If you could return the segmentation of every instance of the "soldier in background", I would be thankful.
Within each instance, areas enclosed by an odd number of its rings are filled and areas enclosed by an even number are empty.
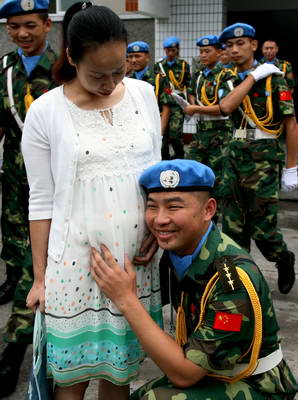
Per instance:
[[[227,147],[232,135],[232,123],[229,117],[221,115],[218,103],[224,94],[223,83],[231,78],[231,72],[222,68],[222,65],[218,62],[221,52],[221,46],[216,35],[207,35],[198,39],[196,43],[200,50],[200,59],[204,67],[193,76],[188,91],[191,104],[184,110],[187,115],[197,115],[197,123],[196,127],[197,131],[193,136],[186,158],[193,159],[209,166],[215,174],[216,178],[216,182],[214,190],[214,196],[220,205],[222,198],[223,176]]]
[[[255,61],[254,56],[258,44],[255,38],[255,29],[248,24],[236,23],[224,29],[219,39],[226,44],[227,49],[237,67],[236,73],[227,84],[231,92],[221,100],[220,107],[223,115],[231,114],[234,125],[234,131],[233,138],[230,142],[224,179],[225,187],[223,214],[223,232],[231,237],[249,251],[252,238],[255,242],[258,248],[268,261],[275,262],[278,272],[278,285],[280,293],[287,294],[295,283],[295,256],[293,252],[289,251],[277,223],[279,186],[281,165],[284,165],[281,181],[282,189],[286,191],[294,190],[298,186],[297,169],[298,143],[298,132],[292,96],[288,86],[279,69],[275,66],[267,63],[260,65]],[[284,128],[286,129],[286,161],[280,138]]]
[[[294,80],[293,71],[291,63],[285,60],[281,60],[277,58],[277,54],[279,50],[279,48],[276,41],[272,39],[269,39],[263,42],[262,49],[263,57],[260,61],[260,63],[270,63],[276,65],[284,74],[285,79],[292,93],[293,93],[294,89]]]
[[[155,74],[159,74],[163,77],[166,77],[170,83],[171,89],[181,96],[185,99],[187,98],[187,89],[189,85],[191,77],[189,64],[184,60],[179,57],[180,40],[176,37],[169,37],[164,40],[163,45],[166,57],[156,63],[154,67]],[[173,100],[171,106],[171,111],[168,126],[163,136],[162,153],[162,159],[170,159],[170,153],[169,146],[171,145],[174,151],[174,155],[173,158],[184,158],[183,128],[184,120],[184,113],[179,105]]]
[[[31,102],[54,86],[52,78],[51,69],[56,57],[46,40],[47,33],[51,30],[51,21],[47,15],[49,0],[26,1],[16,0],[5,0],[0,6],[0,18],[7,18],[6,24],[8,32],[12,40],[17,46],[16,50],[2,57],[1,62],[0,85],[0,134],[5,136],[4,149],[4,157],[2,181],[2,217],[1,221],[3,246],[1,257],[6,264],[6,281],[0,286],[0,304],[4,304],[13,298],[12,312],[5,328],[4,339],[8,344],[0,358],[0,398],[7,396],[14,391],[17,381],[20,367],[27,345],[32,342],[32,338],[34,315],[26,306],[26,298],[33,281],[32,258],[29,240],[28,217],[28,205],[29,191],[25,169],[20,147],[24,119]]]
[[[222,67],[222,68],[231,69],[233,70],[235,67],[234,63],[232,63],[231,58],[229,54],[226,49],[226,47],[223,43],[222,46],[222,50],[219,57],[219,61]]]
[[[298,389],[297,382],[283,357],[278,335],[279,329],[269,288],[261,272],[248,253],[227,236],[221,233],[212,221],[216,208],[216,200],[210,195],[214,182],[214,175],[209,167],[191,160],[161,161],[145,170],[139,180],[147,196],[145,219],[148,227],[168,256],[168,266],[170,271],[172,302],[177,311],[176,328],[176,340],[158,327],[137,298],[134,266],[126,256],[124,269],[117,264],[115,258],[105,246],[101,246],[101,254],[94,250],[91,257],[91,273],[101,290],[109,297],[124,316],[139,339],[144,350],[165,374],[146,384],[131,395],[130,400],[201,400],[267,400],[271,398],[293,400]]]
[[[170,104],[174,102],[171,97],[167,94],[165,89],[169,88],[169,82],[167,78],[163,76],[159,73],[154,74],[154,69],[149,65],[150,61],[150,48],[148,43],[141,41],[136,41],[128,44],[127,51],[128,59],[132,67],[133,72],[130,75],[131,78],[138,79],[145,81],[152,85],[154,89],[160,112],[161,120],[161,125],[162,135],[164,135],[168,125],[170,113]]]

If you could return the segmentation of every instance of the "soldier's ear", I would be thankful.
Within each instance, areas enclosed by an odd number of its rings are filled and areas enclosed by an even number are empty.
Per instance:
[[[256,51],[258,47],[258,41],[256,39],[252,39],[251,43],[253,51]]]

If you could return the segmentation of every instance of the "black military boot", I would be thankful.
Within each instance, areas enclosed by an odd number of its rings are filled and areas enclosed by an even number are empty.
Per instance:
[[[289,251],[285,251],[282,255],[281,259],[277,261],[276,266],[278,270],[278,286],[280,293],[285,294],[289,293],[294,284],[295,280],[295,271],[294,267],[295,261],[295,256],[293,252]]]
[[[25,344],[13,343],[9,343],[2,353],[0,357],[0,399],[8,396],[15,391],[18,379],[20,368],[26,351],[27,345]]]
[[[5,304],[13,299],[14,291],[15,293],[16,286],[20,277],[19,274],[16,274],[9,272],[5,281],[0,287],[0,305],[1,305]]]

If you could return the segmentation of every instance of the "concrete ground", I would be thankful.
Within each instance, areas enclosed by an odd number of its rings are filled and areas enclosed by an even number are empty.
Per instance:
[[[298,201],[282,201],[280,205],[279,223],[284,235],[285,240],[289,247],[296,255],[296,275],[297,283],[288,295],[281,295],[278,291],[276,282],[277,278],[277,274],[273,264],[264,259],[254,245],[252,251],[253,257],[260,267],[268,281],[271,289],[275,307],[280,327],[280,336],[282,340],[282,347],[284,355],[292,369],[292,371],[298,380],[298,276]],[[27,387],[27,379],[31,368],[32,352],[31,346],[29,346],[22,366],[17,387],[16,392],[6,399],[17,400],[24,399]],[[150,359],[146,359],[143,364],[139,378],[132,384],[132,389],[136,388],[152,378],[161,374],[159,370]],[[11,308],[11,303],[0,306],[0,329],[3,329],[9,316]],[[85,396],[85,400],[93,400],[97,399],[97,386],[96,382],[91,382]],[[3,262],[0,265],[0,283],[4,280],[5,275]],[[166,326],[168,325],[169,315],[169,308],[165,308],[164,312],[165,316]],[[5,345],[0,337],[0,351],[2,351]]]

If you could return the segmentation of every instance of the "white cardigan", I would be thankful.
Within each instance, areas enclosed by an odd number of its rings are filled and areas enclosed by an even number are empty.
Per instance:
[[[63,85],[46,93],[33,102],[27,114],[22,137],[22,150],[25,163],[30,190],[29,209],[29,220],[52,219],[51,225],[48,249],[48,255],[58,262],[62,259],[71,212],[73,196],[73,191],[76,173],[79,145],[78,137],[69,112],[67,106],[63,92]],[[145,82],[124,77],[124,83],[143,118],[148,129],[152,134],[154,147],[156,154],[156,159],[160,160],[161,136],[160,115],[152,86]]]

